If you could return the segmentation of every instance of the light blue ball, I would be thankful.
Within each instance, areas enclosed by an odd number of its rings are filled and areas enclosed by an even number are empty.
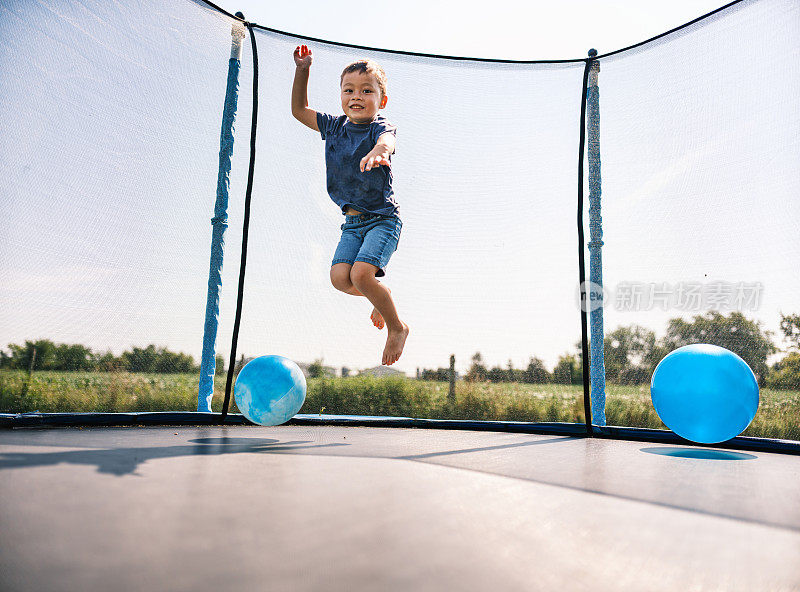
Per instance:
[[[754,374],[745,361],[733,352],[718,346],[707,344],[694,344],[679,348],[664,357],[658,365],[653,375],[651,385],[651,396],[654,407],[664,424],[681,437],[698,443],[718,443],[731,439],[745,430],[754,417],[759,405],[759,387]]]
[[[286,422],[299,412],[304,402],[307,390],[306,380],[302,371],[295,362],[282,356],[266,355],[254,359],[247,363],[238,374],[234,389],[234,398],[239,409],[251,422],[266,426],[280,425]]]

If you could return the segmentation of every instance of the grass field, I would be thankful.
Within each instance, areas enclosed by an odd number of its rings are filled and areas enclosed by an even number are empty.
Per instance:
[[[448,384],[399,378],[352,377],[309,379],[307,398],[301,413],[350,414],[452,419],[583,422],[583,387],[579,385],[505,383],[501,384],[457,382],[455,405],[447,401]],[[30,381],[25,372],[4,370],[0,372],[0,413],[43,412],[105,412],[196,411],[198,378],[196,374],[150,374],[71,372],[36,372]],[[762,389],[759,411],[744,435],[800,440],[800,392]],[[607,385],[607,424],[611,425],[665,429],[651,404],[648,386],[629,386]],[[225,376],[215,379],[214,411],[220,411],[224,396]],[[238,412],[234,402],[231,412]]]

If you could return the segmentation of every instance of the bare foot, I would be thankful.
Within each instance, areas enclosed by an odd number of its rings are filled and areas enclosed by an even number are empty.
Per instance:
[[[389,330],[381,364],[387,365],[391,365],[399,359],[402,353],[405,343],[410,331],[408,326],[404,323],[402,323],[403,329],[399,331],[393,330]]]
[[[379,329],[383,329],[385,325],[385,321],[379,311],[374,307],[370,318],[372,319],[373,325]]]

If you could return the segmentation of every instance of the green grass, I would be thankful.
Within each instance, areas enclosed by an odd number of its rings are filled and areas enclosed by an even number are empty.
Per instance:
[[[455,404],[448,401],[448,384],[397,378],[352,377],[310,379],[307,398],[301,413],[373,415],[447,419],[584,422],[582,385],[534,385],[510,383],[502,384],[457,382]],[[29,382],[26,372],[2,370],[0,374],[0,413],[41,412],[103,412],[192,411],[196,409],[198,378],[196,374],[145,374],[77,372],[36,372]],[[800,392],[762,389],[759,411],[744,435],[800,440]],[[651,404],[648,386],[628,386],[608,385],[606,414],[609,425],[665,429]],[[214,411],[220,411],[224,394],[225,376],[215,379]],[[237,412],[234,402],[231,411]]]
[[[123,372],[57,372],[41,371],[34,374],[30,382],[25,371],[0,371],[0,412],[124,412],[196,410],[198,379],[197,374],[135,374]],[[221,406],[225,383],[224,377],[218,377],[215,381],[215,410]]]

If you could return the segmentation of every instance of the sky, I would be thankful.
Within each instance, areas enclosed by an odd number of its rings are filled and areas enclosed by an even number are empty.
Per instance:
[[[672,0],[668,2],[649,0],[587,0],[490,2],[469,0],[460,2],[433,0],[410,0],[370,3],[367,13],[354,2],[312,0],[297,4],[286,2],[275,3],[256,0],[221,0],[218,4],[232,13],[241,11],[249,21],[278,30],[329,40],[379,48],[403,50],[440,55],[531,60],[584,58],[591,47],[602,54],[646,40],[723,6],[725,0]]]
[[[417,0],[371,4],[368,17],[350,2],[311,1],[303,3],[301,10],[289,3],[267,4],[254,1],[221,2],[231,12],[242,11],[248,20],[281,31],[357,45],[443,55],[530,60],[581,58],[593,47],[601,54],[642,42],[723,6],[719,0],[655,2],[641,0],[538,2],[449,2]],[[520,312],[518,307],[532,307],[523,299],[493,297],[476,288],[475,299],[510,308],[506,318],[496,315],[482,320],[486,325],[477,330],[482,352],[491,364],[505,364],[510,357],[518,367],[526,363],[526,346],[552,366],[556,356],[572,350],[576,329],[563,320],[575,310],[571,300],[563,313],[554,307],[568,299],[544,299],[552,311],[551,318]],[[681,268],[664,271],[642,262],[657,258],[657,248],[641,247],[644,251],[617,246],[611,233],[616,230],[614,213],[630,224],[632,207],[614,211],[614,202],[603,205],[609,212],[606,251],[608,287],[623,286],[615,296],[623,298],[627,280],[652,286],[659,279],[668,279],[673,290],[682,280],[704,280],[703,265],[714,268],[732,289],[753,291],[760,270],[731,265],[729,270],[715,262],[688,262],[696,257],[691,240],[685,245],[667,244],[669,232],[665,232],[659,248],[672,251],[671,263]],[[455,345],[453,336],[465,322],[481,323],[478,310],[436,309],[444,336],[438,341],[432,330],[438,323],[417,310],[432,310],[445,294],[428,295],[437,276],[426,277],[427,282],[417,280],[424,271],[407,269],[399,249],[394,268],[402,287],[394,289],[407,308],[410,300],[416,300],[408,314],[426,334],[397,366],[411,374],[415,367],[446,365],[448,347],[458,350],[458,367],[466,369],[471,351]],[[655,173],[642,165],[641,177],[623,190],[630,193],[630,203],[644,200],[643,214],[653,206],[645,199],[662,190],[673,191],[691,171],[694,160],[719,159],[719,144],[726,140],[715,137],[698,147],[689,123],[685,145],[670,147],[687,155],[681,160],[670,162]],[[424,224],[423,217],[411,218],[423,205],[415,203],[412,194],[422,187],[405,187],[402,179],[425,164],[418,162],[406,168],[398,152],[396,178],[405,193],[409,223],[404,255],[419,263],[424,259],[412,233]],[[668,317],[676,316],[676,311],[652,310],[642,317],[610,309],[606,313],[607,328],[639,321],[662,333]],[[312,88],[322,66],[322,55],[312,79],[311,101],[314,108],[327,107],[325,87]],[[670,223],[671,230],[693,226],[698,220],[695,211]],[[663,145],[657,141],[641,144],[651,159],[657,160]],[[775,317],[775,302],[783,302],[785,291],[776,295],[772,284],[767,291],[774,299],[767,317]],[[535,279],[521,278],[518,288],[525,294],[536,290]],[[318,356],[336,360],[336,351],[319,345]],[[609,144],[601,149],[610,160],[619,147]],[[609,120],[616,115],[610,102],[601,102]],[[650,131],[655,141],[664,122],[654,122]],[[614,170],[608,170],[609,197],[613,197]],[[490,285],[503,285],[499,277],[491,276],[485,281]],[[718,244],[713,233],[705,237],[707,245]],[[461,294],[470,289],[454,283],[454,291]],[[686,115],[692,121],[702,121],[703,114]],[[358,340],[368,341],[367,327],[364,334],[356,333]],[[333,326],[332,331],[354,331],[344,326]],[[395,79],[401,72],[401,63],[393,66]],[[546,143],[540,123],[537,139]],[[711,192],[712,177],[702,182]],[[543,249],[552,248],[552,241],[538,245]],[[288,127],[286,134],[303,134]],[[406,122],[405,141],[411,142]],[[710,97],[705,104],[717,103],[717,98]],[[365,350],[357,358],[369,360]],[[387,114],[399,116],[390,106]],[[770,319],[770,327],[774,329],[776,320]],[[390,60],[378,53],[378,60]]]
[[[42,337],[116,352],[153,343],[200,357],[221,122],[231,34],[229,19],[193,2],[37,2],[0,3],[0,72],[0,121],[8,122],[0,139],[0,207],[0,347]],[[412,376],[416,368],[445,367],[452,353],[461,372],[478,350],[488,364],[521,367],[535,354],[551,369],[560,355],[573,352],[581,333],[576,298],[575,171],[583,64],[523,67],[375,54],[389,74],[390,100],[385,113],[400,129],[393,169],[404,225],[400,244],[385,278],[413,333],[397,368]],[[667,281],[673,291],[684,282],[724,281],[733,290],[764,284],[763,301],[752,314],[777,330],[778,312],[796,312],[797,202],[798,79],[789,77],[799,28],[790,2],[772,0],[729,15],[723,26],[708,26],[660,47],[604,60],[600,77],[605,286],[615,298]],[[321,357],[330,366],[362,369],[378,365],[385,336],[369,324],[367,302],[334,291],[328,278],[331,253],[338,239],[341,214],[326,194],[323,143],[289,114],[294,38],[260,32],[259,134],[240,355],[280,354],[305,363]],[[529,4],[405,2],[371,5],[369,21],[349,2],[266,3],[241,1],[221,6],[271,28],[332,41],[442,55],[524,59],[583,58],[591,46],[604,53],[640,42],[718,8],[710,2],[560,2],[535,10]],[[217,350],[227,358],[235,306],[243,198],[247,174],[251,60],[243,55]],[[308,96],[313,109],[339,114],[338,78],[343,64],[370,52],[313,44],[316,56]],[[606,329],[638,322],[662,334],[666,321],[680,311],[655,307],[626,313],[623,302],[606,309]]]

